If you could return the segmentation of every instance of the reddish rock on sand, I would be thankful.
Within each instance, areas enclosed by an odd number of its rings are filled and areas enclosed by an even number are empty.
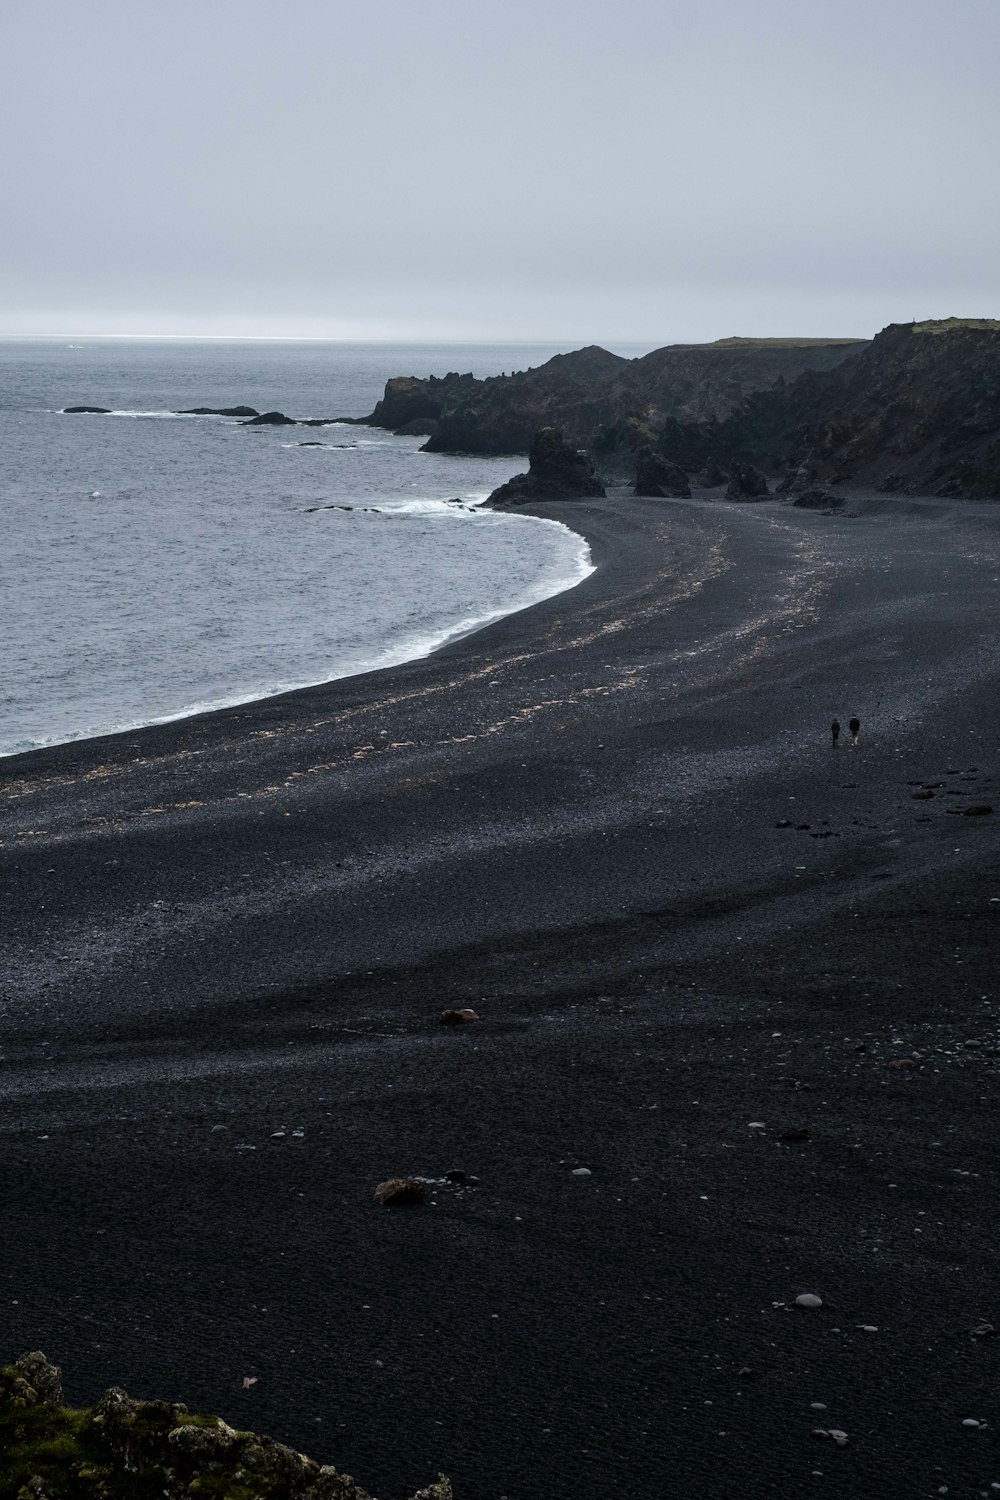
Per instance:
[[[446,1025],[458,1025],[479,1020],[478,1014],[472,1008],[445,1009],[439,1016],[439,1023]]]
[[[373,1195],[375,1202],[381,1206],[396,1206],[422,1203],[426,1195],[425,1183],[412,1179],[395,1178],[384,1181],[377,1186]]]

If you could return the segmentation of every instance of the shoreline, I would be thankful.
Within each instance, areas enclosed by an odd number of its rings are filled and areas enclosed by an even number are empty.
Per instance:
[[[0,773],[4,763],[13,759],[92,741],[103,740],[264,702],[293,693],[305,692],[356,676],[366,676],[430,656],[465,638],[489,627],[511,614],[517,614],[579,586],[594,571],[587,539],[560,520],[527,512],[528,517],[561,527],[582,544],[574,564],[578,575],[547,594],[510,607],[493,611],[471,623],[460,622],[435,636],[420,639],[411,645],[406,638],[394,647],[386,647],[378,661],[365,666],[319,679],[283,687],[273,692],[253,692],[246,696],[227,698],[185,707],[151,719],[141,719],[94,732],[88,730],[70,738],[45,741],[25,749],[0,750]],[[478,509],[485,505],[485,499],[470,507]]]
[[[171,724],[12,757],[0,765],[0,850],[7,896],[0,942],[0,1190],[4,1195],[8,1354],[39,1347],[68,1373],[68,1399],[82,1406],[108,1384],[184,1400],[354,1472],[387,1498],[441,1469],[462,1497],[701,1494],[711,1500],[807,1493],[818,1480],[834,1496],[977,1492],[997,1478],[974,1418],[996,1427],[997,1341],[970,1331],[992,1311],[995,1251],[988,1205],[1000,1184],[988,1103],[1000,1093],[1000,1006],[995,984],[1000,884],[1000,751],[992,707],[1000,687],[1000,524],[976,511],[893,525],[874,516],[842,521],[782,506],[610,499],[531,508],[581,529],[597,569],[577,586],[406,664]],[[374,1184],[398,1173],[441,1179],[450,1168],[469,1174],[411,1212],[375,1209]],[[862,742],[831,749],[828,722],[858,712]],[[439,1027],[440,1010],[461,1004],[482,1017],[469,1027]],[[819,1424],[849,1433],[845,1451],[809,1436]],[[803,1291],[823,1298],[817,1312],[794,1306]]]

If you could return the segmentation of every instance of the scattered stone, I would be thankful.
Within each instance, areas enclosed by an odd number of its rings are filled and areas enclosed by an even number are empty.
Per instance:
[[[380,1183],[374,1191],[373,1196],[375,1203],[381,1206],[397,1206],[419,1204],[425,1200],[426,1188],[423,1182],[415,1179],[395,1178]]]
[[[877,1325],[856,1325],[857,1328],[868,1333],[873,1333],[878,1331]]]
[[[775,828],[780,829],[790,828],[794,826],[790,819],[781,819],[776,821]]]
[[[808,1129],[804,1127],[790,1127],[782,1132],[781,1139],[790,1142],[801,1142],[810,1139],[810,1133]]]
[[[961,810],[961,815],[966,816],[983,816],[992,814],[993,810],[992,805],[982,804],[975,804]]]
[[[837,510],[844,507],[845,503],[844,498],[821,488],[812,488],[797,493],[791,503],[796,507],[817,510]]]
[[[979,1420],[971,1418],[967,1418],[962,1421],[962,1427],[973,1429],[978,1429],[983,1425]]]
[[[982,1322],[971,1330],[971,1336],[977,1338],[982,1338],[989,1337],[995,1334],[995,1326],[988,1322]]]
[[[824,1410],[828,1409],[826,1404],[821,1402],[810,1403],[810,1410]]]
[[[755,1372],[752,1367],[744,1366],[738,1372],[738,1378],[745,1379],[754,1378]]]
[[[592,1175],[591,1170],[585,1167],[579,1167],[572,1170],[572,1175],[579,1177],[588,1177]]]
[[[839,1429],[830,1429],[829,1434],[831,1438],[840,1447],[846,1446],[849,1440],[846,1432]]]
[[[822,1300],[818,1295],[809,1293],[798,1295],[795,1299],[795,1305],[802,1308],[809,1309],[816,1309],[823,1306]]]
[[[914,1059],[909,1057],[897,1058],[892,1059],[887,1062],[887,1068],[895,1070],[908,1069],[914,1067]]]
[[[439,1024],[448,1025],[460,1025],[478,1021],[479,1017],[476,1011],[468,1007],[456,1009],[448,1009],[441,1012],[438,1018]]]
[[[933,799],[935,795],[934,791],[927,789],[912,792],[911,796],[912,800],[928,800]]]
[[[458,1184],[466,1183],[468,1179],[465,1171],[461,1169],[450,1169],[444,1174],[447,1181]]]

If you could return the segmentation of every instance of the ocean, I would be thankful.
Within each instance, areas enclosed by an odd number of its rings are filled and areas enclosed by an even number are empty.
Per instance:
[[[562,524],[477,509],[492,489],[526,466],[524,459],[423,454],[420,437],[399,437],[369,427],[249,428],[230,418],[171,416],[182,407],[247,405],[299,417],[359,416],[371,411],[390,375],[470,371],[483,376],[537,365],[568,346],[417,345],[95,339],[0,341],[0,602],[5,664],[0,689],[0,755],[162,721],[412,659],[463,633],[574,585],[591,571],[587,544]],[[63,415],[63,407],[84,404],[110,408],[110,415]]]

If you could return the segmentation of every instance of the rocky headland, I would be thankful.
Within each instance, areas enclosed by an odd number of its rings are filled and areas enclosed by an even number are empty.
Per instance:
[[[427,451],[503,454],[527,451],[540,428],[557,428],[571,450],[587,449],[604,484],[635,486],[637,494],[685,493],[677,469],[706,486],[733,482],[734,465],[741,473],[756,469],[777,479],[780,493],[794,493],[843,484],[895,492],[959,498],[1000,498],[1000,322],[987,319],[950,319],[886,327],[873,341],[730,339],[707,345],[675,345],[631,361],[594,346],[556,357],[537,369],[483,380],[456,374],[425,380],[405,376],[389,381],[382,400],[364,422],[399,432],[428,432]],[[730,498],[751,497],[739,477]]]
[[[108,1388],[92,1408],[77,1410],[64,1407],[61,1372],[38,1351],[26,1354],[0,1371],[0,1500],[138,1500],[138,1496],[164,1500],[187,1500],[195,1494],[224,1500],[373,1500],[353,1479],[270,1438],[232,1428],[217,1416],[191,1413],[184,1404],[162,1400],[135,1400],[117,1387]],[[453,1500],[450,1482],[442,1476],[415,1496],[413,1500]]]
[[[420,379],[410,376],[389,380],[382,399],[364,422],[397,431],[421,421],[429,433],[427,451],[502,454],[526,452],[534,433],[544,426],[558,426],[571,446],[592,447],[599,429],[635,426],[638,439],[655,438],[670,421],[689,423],[724,419],[751,392],[768,389],[778,380],[792,380],[805,370],[829,370],[863,345],[863,341],[733,339],[718,344],[669,346],[632,361],[594,345],[555,357],[535,369],[479,380],[470,374]]]

